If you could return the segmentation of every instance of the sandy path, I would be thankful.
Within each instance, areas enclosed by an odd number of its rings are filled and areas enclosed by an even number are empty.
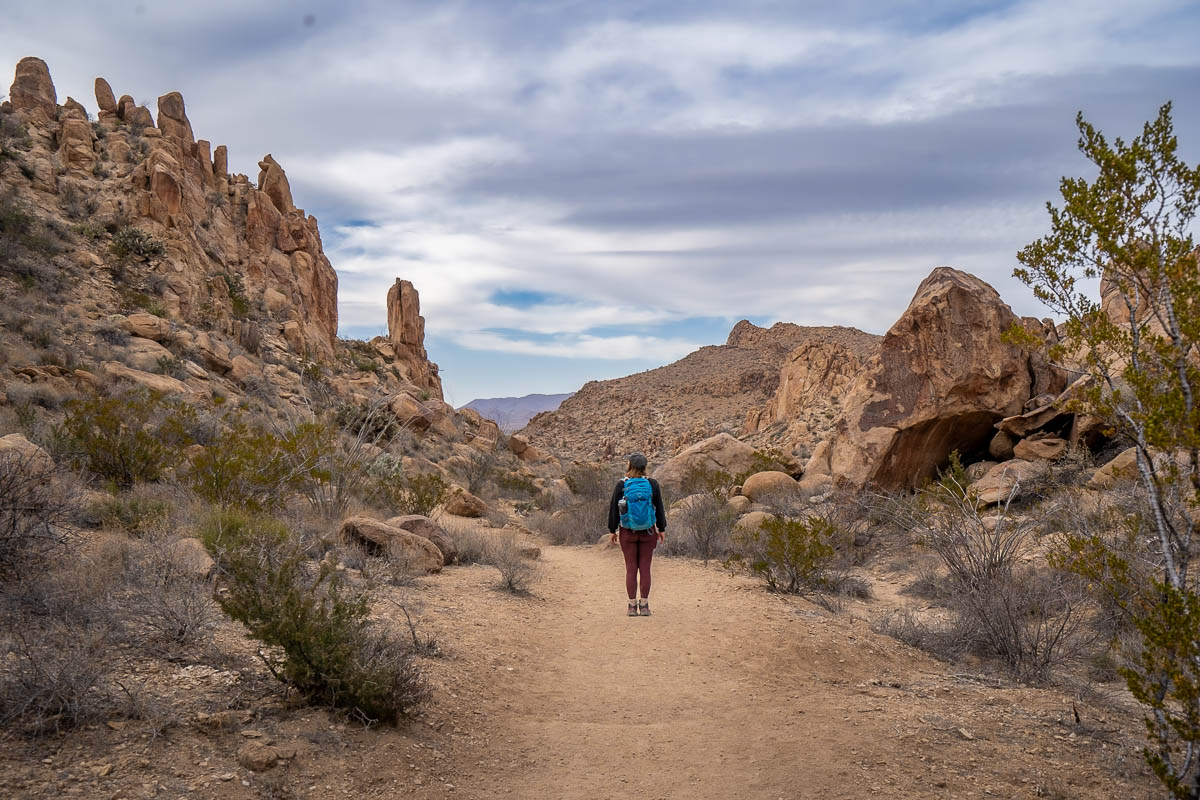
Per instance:
[[[538,598],[509,607],[506,618],[494,619],[494,600],[469,612],[503,654],[488,667],[501,683],[479,713],[483,726],[456,782],[455,797],[582,798],[862,798],[880,793],[890,797],[1036,797],[1051,787],[1064,788],[1068,797],[1130,797],[1129,787],[1113,781],[1101,760],[1114,754],[1078,748],[1060,722],[1071,701],[1058,693],[1027,689],[1003,689],[953,677],[945,667],[886,637],[878,637],[847,614],[831,616],[800,600],[769,595],[752,582],[683,560],[656,559],[652,617],[625,617],[620,555],[588,548],[549,547],[544,551],[545,580],[537,587]],[[1059,755],[1077,763],[1065,775]]]

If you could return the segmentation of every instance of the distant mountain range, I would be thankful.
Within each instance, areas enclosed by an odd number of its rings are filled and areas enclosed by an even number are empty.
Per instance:
[[[556,410],[562,402],[571,397],[573,393],[547,395],[543,394],[532,394],[521,397],[508,397],[473,400],[462,407],[472,409],[484,417],[495,421],[506,434],[510,434],[523,428],[538,413]]]

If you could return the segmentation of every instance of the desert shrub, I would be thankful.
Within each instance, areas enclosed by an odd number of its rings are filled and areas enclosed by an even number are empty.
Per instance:
[[[36,406],[51,411],[60,409],[66,400],[61,390],[48,383],[34,383],[30,384],[14,383],[8,386],[6,390],[10,403],[15,406],[24,405]]]
[[[44,568],[52,553],[60,549],[65,541],[64,525],[74,512],[74,496],[66,485],[55,480],[54,468],[35,458],[14,452],[0,453],[0,578],[37,571]]]
[[[220,275],[224,282],[231,304],[231,308],[235,316],[240,318],[248,315],[251,309],[251,305],[246,293],[243,279],[240,274],[227,272]]]
[[[376,460],[368,470],[371,479],[369,493],[372,500],[390,513],[398,515],[419,514],[423,516],[432,516],[440,505],[446,500],[450,486],[438,473],[423,474],[419,473],[404,474],[401,459],[385,455]]]
[[[697,463],[686,471],[681,480],[681,490],[684,496],[703,493],[715,493],[722,492],[735,484],[734,480],[728,473]]]
[[[214,442],[193,456],[184,474],[184,481],[199,498],[224,509],[238,508],[257,513],[280,511],[300,477],[293,471],[293,463],[283,451],[287,445],[277,435],[235,413],[226,419],[226,425]]]
[[[724,559],[728,555],[731,545],[731,531],[738,516],[720,494],[705,494],[690,500],[684,509],[674,517],[671,534],[662,547],[664,555],[678,555],[700,558],[706,562],[711,559]]]
[[[172,504],[162,498],[135,489],[130,492],[108,496],[93,503],[89,513],[100,520],[101,524],[109,528],[122,530],[133,536],[142,537],[160,528],[169,518]]]
[[[165,247],[162,241],[137,228],[127,226],[119,229],[112,236],[111,251],[119,258],[126,258],[134,256],[144,259],[153,256],[161,256],[165,251]]]
[[[496,470],[496,456],[494,452],[486,452],[474,449],[465,459],[460,469],[463,478],[467,480],[467,488],[469,492],[478,496],[483,494],[486,487],[491,481]]]
[[[212,594],[210,582],[179,562],[171,551],[171,542],[159,539],[148,543],[127,568],[124,575],[125,586],[122,598],[126,625],[135,628],[144,643],[171,649],[198,645],[210,640],[219,616]]]
[[[350,403],[342,403],[334,413],[334,421],[341,428],[355,436],[363,436],[374,441],[390,441],[404,429],[391,413],[380,413],[371,407]],[[309,381],[308,374],[315,371],[316,375],[320,375],[319,366],[310,363],[302,374]]]
[[[73,221],[88,220],[95,212],[97,208],[97,202],[95,196],[88,193],[75,183],[66,183],[60,187],[59,196],[61,205],[67,217]]]
[[[155,371],[160,374],[179,379],[183,379],[187,377],[182,360],[174,356],[162,356],[157,359]]]
[[[107,629],[68,620],[50,619],[29,620],[9,616],[0,630],[0,721],[7,730],[14,730],[29,735],[46,735],[96,720],[104,706],[113,668],[107,655],[113,641]]]
[[[166,401],[158,394],[138,389],[110,396],[100,396],[77,399],[68,403],[62,429],[71,441],[77,462],[93,474],[122,488],[131,488],[136,481],[157,481],[165,470],[177,464],[182,457],[182,450],[189,442],[185,421],[190,412],[182,405]]]
[[[498,470],[495,474],[495,482],[498,488],[509,493],[529,498],[537,496],[540,490],[532,479],[518,472],[505,470]]]
[[[553,512],[538,511],[530,517],[530,526],[544,534],[552,544],[563,545],[591,544],[595,542],[606,529],[606,509],[593,502],[576,504]]]
[[[564,477],[573,494],[578,498],[585,501],[607,501],[612,491],[617,478],[615,473],[604,467],[596,465],[574,464],[566,472]]]
[[[526,594],[539,576],[537,565],[525,554],[513,535],[500,534],[493,537],[485,553],[485,562],[498,570],[500,576],[498,587],[515,594]]]
[[[427,688],[409,647],[370,620],[370,587],[350,584],[330,559],[323,560],[313,575],[303,551],[270,535],[258,536],[251,532],[240,545],[217,552],[225,592],[217,596],[221,608],[233,619],[243,623],[253,636],[268,646],[259,653],[271,673],[308,703],[342,708],[365,722],[395,722],[407,715],[426,697]]]
[[[953,624],[926,621],[920,617],[908,605],[891,611],[872,621],[871,628],[876,633],[889,636],[930,654],[944,661],[952,662],[962,657],[970,647],[970,643]]]
[[[104,236],[106,232],[103,226],[94,222],[87,222],[72,225],[70,231],[81,238],[94,241]]]
[[[757,473],[767,471],[786,471],[781,459],[770,454],[756,450],[751,457],[751,467],[730,477],[730,481],[736,485],[741,485],[750,476]]]
[[[488,548],[493,534],[474,525],[467,524],[445,523],[443,528],[451,539],[458,554],[458,563],[462,565],[481,564],[486,564],[488,557]]]
[[[248,547],[266,538],[270,538],[281,543],[289,537],[289,529],[284,523],[272,517],[249,513],[243,510],[218,508],[205,515],[197,525],[196,534],[209,552],[215,555],[225,551]]]
[[[943,501],[926,516],[923,527],[924,542],[941,560],[960,590],[971,591],[997,585],[1011,576],[1014,565],[1022,553],[1032,527],[1030,523],[1015,519],[1004,508],[1000,513],[985,519],[972,498],[947,492],[943,497]]]
[[[759,528],[735,532],[732,543],[733,549],[729,559],[731,564],[740,565],[762,578],[772,591],[804,595],[832,588],[826,573],[834,558],[836,551],[833,543],[840,533],[825,519],[813,517],[806,519],[771,518],[764,521]]]
[[[123,328],[111,321],[106,321],[99,324],[94,330],[94,334],[97,340],[115,346],[124,346],[128,344],[129,340],[129,333]]]

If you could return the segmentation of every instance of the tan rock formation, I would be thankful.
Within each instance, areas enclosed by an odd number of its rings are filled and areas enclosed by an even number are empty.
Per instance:
[[[1137,477],[1137,447],[1130,447],[1123,451],[1114,458],[1097,469],[1090,478],[1088,484],[1089,488],[1098,489],[1105,489],[1110,488],[1122,480],[1128,480]]]
[[[857,487],[872,483],[888,488],[913,487],[934,476],[954,449],[965,455],[985,451],[994,434],[994,422],[1020,412],[1028,398],[1045,391],[1062,391],[1065,375],[1039,363],[1033,356],[1001,339],[1004,333],[1019,320],[991,286],[970,274],[939,266],[921,284],[907,310],[885,335],[879,352],[852,387],[829,447],[814,455],[807,469]]]
[[[1064,440],[1057,437],[1023,439],[1014,446],[1014,458],[1030,461],[1042,460],[1049,461],[1057,460],[1067,451],[1068,443]]]
[[[53,471],[55,465],[52,459],[44,449],[28,440],[23,434],[14,433],[0,437],[0,460],[12,459],[22,465],[27,470],[35,474],[45,474]]]
[[[1014,459],[992,467],[981,479],[969,485],[970,492],[974,496],[979,507],[1006,503],[1010,497],[1014,498],[1021,496],[1021,484],[1025,484],[1045,470],[1045,465],[1018,459]]]
[[[387,314],[390,345],[396,360],[413,384],[441,400],[443,396],[441,383],[436,366],[429,361],[424,345],[424,319],[420,314],[419,293],[410,281],[397,278],[387,295]]]
[[[753,502],[760,502],[763,498],[797,493],[799,486],[798,482],[791,476],[786,473],[777,471],[764,471],[749,476],[742,485],[742,495],[748,498]]]
[[[35,57],[27,57],[20,60],[16,67],[14,80],[9,90],[9,99],[15,112],[24,112],[32,119],[43,123],[55,121],[58,117],[57,94],[48,67],[44,61]]]
[[[484,501],[461,487],[454,487],[444,505],[445,512],[460,517],[476,518],[485,516],[487,512],[487,506]]]
[[[290,184],[282,167],[276,162],[271,154],[267,154],[258,164],[260,171],[258,178],[258,188],[268,196],[277,210],[283,215],[295,210],[290,188]]]
[[[388,519],[387,524],[425,538],[432,542],[442,554],[444,566],[451,564],[458,560],[458,551],[453,541],[443,528],[429,518],[422,515],[404,515]]]
[[[182,381],[165,375],[155,374],[131,368],[117,362],[108,361],[102,363],[101,367],[104,373],[114,379],[130,381],[151,390],[170,396],[177,396],[189,393],[189,389]]]
[[[117,103],[112,89],[107,80],[102,77],[97,77],[94,84],[95,96],[99,110],[105,112],[117,112]]]
[[[195,142],[192,127],[186,115],[184,100],[180,92],[174,91],[163,95],[158,98],[158,115],[157,126],[162,132],[164,136],[175,138],[188,144]]]
[[[689,476],[699,471],[722,473],[732,476],[753,469],[756,452],[753,447],[726,433],[721,433],[692,445],[664,463],[652,472],[653,477],[668,491],[679,493]]]
[[[149,109],[144,106],[130,104],[126,107],[123,119],[130,127],[140,130],[143,130],[155,127],[153,117]]]
[[[361,545],[401,562],[412,572],[433,573],[441,571],[444,559],[443,554],[432,541],[424,537],[365,516],[355,516],[344,520],[339,530],[339,537],[344,541]]]

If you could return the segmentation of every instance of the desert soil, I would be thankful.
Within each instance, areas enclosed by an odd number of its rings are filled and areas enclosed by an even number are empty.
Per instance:
[[[877,596],[834,614],[802,599],[770,595],[752,580],[692,561],[656,558],[652,617],[626,617],[621,557],[615,550],[593,547],[543,547],[540,580],[527,597],[495,590],[496,570],[484,566],[455,567],[390,593],[415,614],[423,634],[435,636],[443,654],[424,660],[433,688],[432,699],[414,722],[371,730],[320,710],[291,708],[254,660],[252,644],[231,624],[217,637],[227,665],[158,664],[143,679],[174,692],[168,723],[151,732],[136,721],[101,724],[40,743],[0,746],[0,797],[247,798],[654,798],[1146,798],[1159,796],[1140,761],[1136,717],[1120,699],[1079,701],[1068,690],[1023,688],[936,661],[890,638],[873,634],[864,617],[891,603],[899,583],[873,574]],[[280,748],[285,760],[265,772],[251,771],[237,753],[264,743]],[[403,618],[385,602],[379,612]],[[211,714],[226,708],[222,725]]]

